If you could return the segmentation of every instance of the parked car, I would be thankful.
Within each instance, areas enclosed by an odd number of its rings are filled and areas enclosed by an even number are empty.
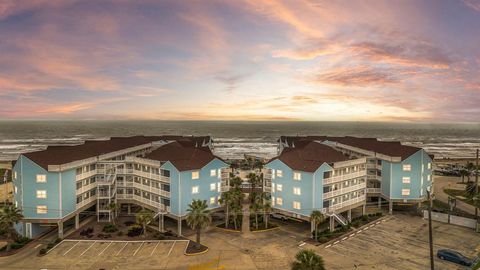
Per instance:
[[[466,257],[460,253],[452,250],[442,249],[444,250],[438,250],[437,253],[437,257],[443,260],[444,260],[456,263],[462,265],[467,266],[471,266],[472,264],[472,260]]]
[[[285,216],[277,213],[272,213],[271,212],[270,217],[284,221],[288,220],[288,217]]]

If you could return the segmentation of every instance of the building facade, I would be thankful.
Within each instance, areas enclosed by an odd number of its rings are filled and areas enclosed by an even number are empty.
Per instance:
[[[164,216],[178,220],[178,231],[181,235],[181,221],[185,218],[188,205],[193,199],[206,200],[211,210],[219,208],[218,198],[221,192],[228,184],[228,164],[214,155],[211,150],[212,142],[209,137],[155,136],[149,137],[138,136],[134,137],[112,138],[106,141],[86,141],[83,145],[71,146],[57,146],[49,147],[45,150],[21,155],[13,167],[14,204],[23,210],[24,220],[17,225],[17,230],[22,236],[35,237],[53,226],[59,226],[59,237],[63,237],[63,224],[73,223],[78,228],[81,217],[95,215],[98,221],[110,221],[118,210],[111,208],[112,203],[118,206],[135,204],[152,210],[158,219],[162,230]]]

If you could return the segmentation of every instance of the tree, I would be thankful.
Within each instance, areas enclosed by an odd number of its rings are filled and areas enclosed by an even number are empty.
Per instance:
[[[464,183],[465,175],[466,177],[469,173],[467,170],[463,169],[462,168],[459,172],[462,182],[463,183]]]
[[[112,220],[112,224],[115,225],[115,220],[116,216],[117,206],[115,202],[112,202],[107,205],[107,209],[111,211],[112,215],[111,214]]]
[[[465,190],[465,194],[467,198],[472,199],[476,194],[477,184],[474,182],[468,182],[466,185]]]
[[[255,189],[261,182],[260,182],[261,180],[259,176],[254,173],[249,173],[247,176],[249,182],[251,186],[251,193],[253,193]]]
[[[187,220],[186,218],[187,223],[191,228],[192,230],[196,230],[196,242],[200,244],[200,238],[201,230],[206,228],[210,225],[211,221],[211,217],[206,200],[193,200],[191,204],[189,204],[189,208],[187,210]]]
[[[237,230],[237,218],[239,213],[241,213],[242,209],[241,204],[239,204],[234,201],[232,201],[230,207],[233,217],[234,229]]]
[[[251,202],[250,208],[251,212],[253,212],[255,216],[255,226],[258,231],[258,215],[261,210],[262,210],[263,206],[261,199],[259,195],[255,193],[252,193],[252,195],[256,194],[255,195],[252,199],[252,204]]]
[[[317,232],[318,234],[318,227],[321,223],[325,221],[325,217],[320,211],[316,210],[314,210],[311,215],[310,218],[310,219],[314,226],[315,230],[315,240],[318,241]]]
[[[219,203],[223,205],[225,208],[225,228],[228,228],[229,222],[229,214],[230,216],[229,210],[233,198],[232,195],[232,191],[230,190],[221,194],[221,198],[219,199]]]
[[[11,247],[11,243],[14,242],[17,237],[17,233],[14,227],[18,222],[24,218],[22,214],[20,209],[19,209],[13,205],[4,205],[0,210],[0,229],[6,232],[7,239],[7,243],[6,252],[10,251]]]
[[[242,183],[242,179],[239,177],[234,177],[230,179],[230,185],[234,188],[240,188],[240,187]]]
[[[468,172],[467,177],[468,180],[466,181],[470,182],[470,177],[472,173],[475,168],[475,165],[471,162],[467,162],[467,163],[465,167],[465,168]]]
[[[264,221],[265,225],[265,229],[269,228],[268,227],[268,222],[269,214],[271,213],[272,209],[272,207],[269,201],[266,201],[264,205],[263,204]]]
[[[291,269],[294,270],[325,270],[324,263],[324,262],[321,256],[317,255],[313,250],[302,250],[297,253],[295,257],[295,261],[292,264]]]
[[[143,236],[146,237],[146,236],[147,228],[146,230],[147,224],[149,224],[153,219],[153,214],[152,212],[145,209],[142,209],[141,211],[136,214],[136,221],[137,223],[142,225],[143,229]]]

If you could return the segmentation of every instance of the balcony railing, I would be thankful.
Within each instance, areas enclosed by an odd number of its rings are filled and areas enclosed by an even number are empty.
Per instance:
[[[83,200],[79,203],[76,204],[76,208],[77,210],[82,207],[92,202],[97,200],[97,197],[96,196],[92,196],[88,198]]]
[[[382,176],[376,175],[371,175],[367,174],[367,179],[370,180],[375,180],[380,181],[382,180]]]
[[[381,188],[367,188],[366,191],[368,194],[379,193],[381,193]]]
[[[361,196],[333,205],[327,208],[326,207],[326,212],[329,213],[334,212],[339,209],[353,205],[360,202],[364,202],[366,200],[366,196],[365,195],[361,195]]]
[[[355,172],[346,174],[323,179],[323,183],[324,185],[334,183],[343,181],[347,180],[361,177],[366,176],[366,170],[362,170]]]
[[[378,165],[377,163],[367,163],[367,169],[375,169],[380,170],[382,169],[382,165]]]
[[[97,185],[96,183],[93,183],[85,186],[83,186],[79,189],[76,189],[76,195],[79,195],[86,192],[91,190],[92,189],[96,189]]]
[[[323,195],[323,199],[328,199],[333,197],[342,195],[347,194],[353,191],[358,190],[365,189],[366,187],[366,182],[354,185],[348,187],[340,188],[340,189],[324,193]]]
[[[76,175],[76,179],[77,181],[82,179],[89,178],[96,175],[97,174],[97,170],[93,170],[80,174]]]
[[[138,170],[134,169],[133,172],[133,174],[138,176],[151,179],[156,180],[167,183],[170,183],[170,177],[163,176],[149,172],[145,172]]]

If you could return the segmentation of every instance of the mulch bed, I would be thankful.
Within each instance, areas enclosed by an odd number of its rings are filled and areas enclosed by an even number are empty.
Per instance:
[[[186,249],[185,252],[186,255],[195,255],[205,253],[207,250],[208,252],[208,247],[190,240]]]

